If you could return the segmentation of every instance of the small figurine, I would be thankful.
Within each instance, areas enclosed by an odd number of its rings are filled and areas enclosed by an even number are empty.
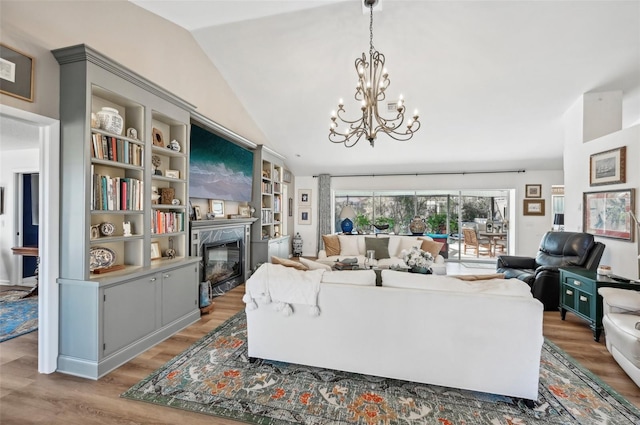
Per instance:
[[[169,238],[169,247],[165,252],[165,256],[171,259],[175,258],[176,254],[176,252],[174,248],[173,247],[173,238]]]
[[[134,128],[128,128],[126,133],[128,138],[135,139],[133,140],[138,140],[137,130]]]
[[[174,139],[173,141],[172,139],[168,146],[166,147],[174,151],[179,152],[181,149],[181,147],[178,141]]]
[[[161,164],[161,160],[160,156],[156,155],[153,155],[152,158],[152,164],[155,168],[154,175],[157,175],[162,176],[162,171],[160,170],[158,170],[158,168]]]
[[[128,236],[132,236],[131,229],[131,223],[130,221],[126,221],[124,222],[123,223],[123,236],[128,237]]]

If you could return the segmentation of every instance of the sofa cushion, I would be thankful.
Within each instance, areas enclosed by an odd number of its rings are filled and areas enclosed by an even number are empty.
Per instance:
[[[401,258],[403,257],[402,251],[409,250],[413,247],[420,248],[421,242],[417,237],[405,236],[401,236],[399,241],[397,251],[395,255],[396,257]]]
[[[432,240],[428,240],[421,238],[421,244],[420,248],[424,251],[431,253],[434,258],[435,259],[439,254],[441,249],[444,244],[440,242],[437,242]]]
[[[375,260],[390,258],[388,246],[389,244],[389,238],[365,237],[365,251],[374,250],[375,252]]]
[[[328,256],[340,255],[340,241],[337,235],[322,235],[324,245],[327,257]]]
[[[516,279],[492,279],[476,281],[466,281],[448,276],[426,275],[388,270],[382,270],[382,286],[387,287],[430,290],[469,293],[477,293],[509,296],[524,297],[528,298],[532,297],[531,291],[528,285]]]
[[[350,270],[348,271],[324,271],[321,282],[323,283],[348,284],[366,286],[376,286],[376,273],[372,270]]]
[[[359,237],[355,236],[343,235],[338,235],[340,246],[340,251],[339,256],[355,256],[359,255],[358,242]]]
[[[299,259],[300,263],[304,265],[310,270],[323,269],[321,270],[331,271],[332,269],[330,265],[311,260],[301,257]]]
[[[272,256],[271,259],[271,263],[274,264],[279,264],[287,267],[291,267],[296,269],[299,270],[304,271],[308,270],[308,267],[301,263],[300,262],[288,259],[280,258],[281,257]]]
[[[450,277],[453,277],[461,280],[472,281],[482,280],[495,279],[504,279],[505,277],[504,273],[496,273],[492,274],[470,275],[450,275]]]

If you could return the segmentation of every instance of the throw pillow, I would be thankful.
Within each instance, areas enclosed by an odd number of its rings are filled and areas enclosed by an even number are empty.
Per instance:
[[[444,244],[442,243],[431,240],[422,239],[421,249],[424,251],[431,253],[433,255],[434,259],[439,255],[441,249]]]
[[[421,248],[422,240],[418,240],[418,238],[407,236],[400,236],[400,242],[398,246],[398,251],[396,257],[402,258],[402,250],[409,250],[413,247]]]
[[[333,256],[340,255],[340,241],[337,235],[322,235],[324,245],[327,256]]]
[[[308,267],[301,263],[300,262],[288,259],[280,258],[281,257],[272,256],[271,259],[271,263],[276,264],[282,265],[287,267],[291,267],[300,270],[304,271],[308,270]]]
[[[388,247],[389,243],[389,238],[381,238],[365,237],[365,247],[366,251],[371,250],[375,250],[375,259],[377,260],[386,258],[390,258]]]
[[[339,242],[340,246],[340,251],[339,255],[346,257],[352,256],[356,256],[360,255],[358,248],[358,237],[356,236],[342,235],[338,235]]]
[[[314,261],[301,257],[299,259],[300,263],[304,265],[310,270],[323,269],[321,270],[332,271],[331,266]]]

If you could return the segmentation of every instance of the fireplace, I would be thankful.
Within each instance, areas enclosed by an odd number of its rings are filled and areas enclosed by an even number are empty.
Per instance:
[[[242,265],[243,265],[243,239],[235,239],[235,240],[215,242],[203,245],[202,250],[202,261],[204,272],[204,279],[209,282],[211,288],[215,291],[216,287],[243,275]]]
[[[209,289],[209,298],[213,298],[223,294],[244,282],[250,276],[249,259],[250,225],[256,218],[246,219],[223,219],[191,221],[190,247],[190,255],[200,257],[200,282],[207,282]]]

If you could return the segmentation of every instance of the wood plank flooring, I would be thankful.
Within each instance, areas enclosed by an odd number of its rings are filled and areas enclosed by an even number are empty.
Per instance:
[[[238,424],[238,422],[120,398],[119,395],[190,346],[199,339],[245,306],[241,300],[245,286],[240,286],[216,299],[213,313],[202,316],[201,320],[156,346],[99,380],[93,381],[57,373],[45,375],[37,373],[37,331],[0,344],[0,423],[4,425],[15,424],[178,424]],[[544,334],[551,340],[634,404],[640,408],[640,390],[619,367],[607,351],[603,341],[596,343],[586,323],[568,313],[566,321],[561,321],[559,312],[545,312],[544,317]]]

